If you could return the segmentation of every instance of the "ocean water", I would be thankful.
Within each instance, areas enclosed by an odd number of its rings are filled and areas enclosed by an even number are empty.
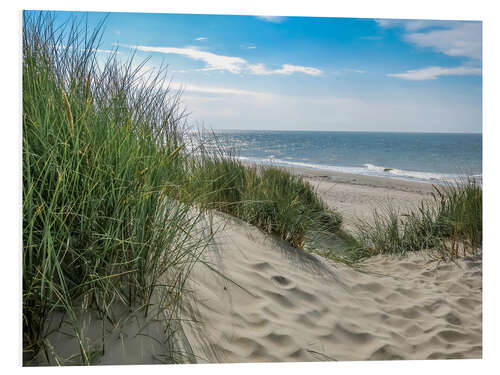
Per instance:
[[[472,176],[482,180],[482,134],[476,134],[360,132],[282,131],[216,131],[221,146],[241,159],[253,162],[289,166],[296,166],[318,170],[333,171],[429,182],[451,181],[464,176]]]

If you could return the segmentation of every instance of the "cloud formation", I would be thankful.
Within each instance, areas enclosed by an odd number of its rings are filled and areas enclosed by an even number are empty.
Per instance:
[[[247,66],[251,73],[257,75],[269,75],[273,74],[286,75],[290,75],[297,72],[315,76],[319,75],[323,72],[319,69],[311,67],[298,66],[289,64],[283,64],[280,69],[273,69],[271,70],[266,68],[264,64],[251,64]]]
[[[158,47],[134,45],[121,45],[124,47],[130,48],[145,52],[152,52],[168,54],[175,54],[185,56],[194,60],[205,62],[205,67],[200,70],[216,70],[227,71],[237,75],[245,72],[257,75],[268,75],[272,74],[285,75],[290,75],[294,73],[301,73],[314,76],[322,74],[321,70],[316,68],[289,64],[283,64],[280,69],[268,69],[263,63],[253,64],[249,64],[245,59],[238,57],[219,55],[209,52],[200,50],[193,47],[180,48],[174,47]]]
[[[408,31],[414,31],[421,30],[426,28],[435,27],[447,27],[447,25],[452,24],[457,21],[450,21],[448,22],[444,21],[422,20],[416,20],[394,19],[375,19],[379,27],[388,28],[400,27]]]
[[[224,87],[201,86],[188,84],[184,84],[177,82],[170,82],[168,85],[169,88],[175,90],[181,90],[185,92],[199,93],[203,94],[222,95],[239,95],[248,96],[263,97],[274,96],[270,93],[247,90]]]
[[[474,60],[480,61],[482,58],[482,27],[481,23],[461,22],[455,25],[451,28],[445,29],[437,29],[421,32],[410,33],[405,36],[405,40],[409,41],[419,47],[428,47],[450,56],[459,57],[465,57]]]
[[[203,61],[206,65],[204,70],[225,70],[236,74],[241,73],[243,66],[247,63],[244,59],[237,57],[218,55],[213,53],[192,48],[161,47],[144,46],[136,45],[125,45],[123,46],[145,52],[154,52],[166,54],[176,54],[185,56],[194,60]]]
[[[402,39],[420,48],[429,48],[449,56],[464,58],[468,60],[467,65],[452,67],[444,67],[434,66],[411,70],[401,73],[387,74],[387,76],[410,80],[432,80],[436,79],[440,76],[453,75],[478,75],[482,74],[481,64],[482,62],[482,22],[460,21],[405,20],[394,20],[382,19],[376,21],[379,26],[384,28],[395,27],[401,27],[406,31]]]
[[[240,44],[240,48],[249,49],[256,49],[257,47],[253,44]]]
[[[280,16],[257,16],[258,19],[268,22],[277,23],[281,23],[285,21],[286,17]]]
[[[343,71],[353,73],[364,74],[367,72],[364,70],[360,69],[344,68]]]
[[[92,49],[92,51],[99,53],[117,54],[119,54],[121,53],[115,50],[103,49]]]
[[[460,75],[480,75],[482,72],[481,68],[464,66],[447,68],[445,67],[434,66],[420,69],[413,70],[409,70],[403,73],[399,73],[387,74],[387,76],[395,77],[408,80],[436,80],[439,76]]]
[[[376,21],[379,26],[384,28],[395,27],[402,27],[406,32],[402,39],[419,47],[427,47],[450,56],[459,57],[464,57],[475,60],[481,60],[482,56],[482,25],[480,22],[462,21],[443,21],[421,20],[395,20],[384,19]]]

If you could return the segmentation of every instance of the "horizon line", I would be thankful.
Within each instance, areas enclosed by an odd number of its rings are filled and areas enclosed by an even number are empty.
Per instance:
[[[309,129],[240,129],[230,128],[222,129],[208,128],[204,130],[223,131],[264,131],[273,132],[271,131],[280,132],[340,132],[363,133],[396,133],[419,134],[469,134],[482,135],[484,132],[469,132],[447,131],[390,131],[384,130],[380,131],[372,130],[331,130]]]

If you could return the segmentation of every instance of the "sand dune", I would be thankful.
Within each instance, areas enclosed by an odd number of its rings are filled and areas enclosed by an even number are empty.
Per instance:
[[[234,218],[218,217],[217,223],[227,220],[225,228],[218,232],[211,247],[205,253],[204,262],[195,265],[188,285],[192,293],[185,301],[183,327],[190,346],[197,362],[233,362],[406,359],[480,358],[482,354],[482,340],[481,255],[465,258],[454,264],[431,262],[424,255],[413,255],[403,258],[380,256],[370,258],[361,264],[360,271],[290,247],[284,242]]]
[[[421,253],[403,257],[378,256],[367,259],[355,269],[292,247],[280,239],[242,221],[222,214],[215,214],[213,222],[218,229],[210,246],[204,251],[202,261],[195,265],[188,280],[182,307],[182,330],[175,353],[177,359],[203,363],[285,361],[318,361],[471,358],[482,358],[482,254],[478,254],[452,263],[440,263],[430,260],[429,254]],[[349,229],[353,228],[356,218],[370,219],[373,209],[388,201],[402,210],[415,206],[422,199],[430,199],[431,185],[356,176],[327,176],[309,175],[309,179],[329,205],[342,213]],[[98,358],[99,364],[131,364],[162,363],[172,355],[170,343],[166,335],[161,310],[146,319],[141,312],[126,310],[113,326],[106,322],[105,354]],[[79,350],[73,337],[71,325],[66,325],[50,337],[55,353],[69,363]],[[98,318],[87,314],[80,319],[83,324],[82,333],[99,347],[103,328]],[[208,219],[199,228],[206,231],[210,226]],[[53,324],[59,324],[56,315]]]

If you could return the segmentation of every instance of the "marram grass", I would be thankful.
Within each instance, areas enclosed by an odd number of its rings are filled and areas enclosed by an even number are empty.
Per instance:
[[[211,152],[194,161],[189,178],[192,182],[197,182],[190,185],[191,194],[198,197],[198,201],[206,208],[219,210],[240,218],[270,233],[274,233],[294,246],[303,248],[309,232],[324,231],[335,232],[339,230],[342,220],[339,214],[330,210],[318,196],[313,187],[301,177],[283,169],[271,166],[246,166],[230,155],[221,155]]]
[[[288,172],[273,167],[247,167],[220,149],[210,152],[191,153],[186,150],[186,114],[181,108],[178,95],[169,91],[164,70],[154,74],[141,74],[144,63],[134,66],[132,59],[122,63],[114,53],[104,59],[97,53],[101,29],[89,31],[85,24],[68,23],[59,28],[50,12],[24,13],[23,22],[23,350],[27,358],[41,355],[51,364],[48,316],[62,313],[73,327],[73,335],[80,349],[79,360],[81,364],[95,364],[96,352],[104,354],[105,346],[89,347],[78,318],[82,310],[96,310],[103,321],[113,322],[115,303],[141,309],[147,316],[154,295],[160,295],[170,312],[165,326],[171,335],[188,273],[213,233],[199,235],[197,225],[199,217],[209,210],[218,210],[234,215],[280,237],[295,246],[303,247],[309,232],[338,230],[341,220],[339,215],[327,208],[307,182]]]
[[[351,250],[351,257],[357,259],[380,254],[404,254],[410,252],[425,250],[437,250],[441,259],[449,260],[472,253],[482,246],[482,185],[473,178],[462,180],[434,187],[433,200],[421,203],[417,209],[403,215],[391,206],[386,207],[383,211],[375,211],[372,224],[365,221],[359,223],[357,237],[359,245]]]
[[[148,315],[154,296],[159,295],[169,312],[166,324],[166,336],[172,335],[187,276],[213,234],[199,233],[198,219],[207,212],[218,210],[240,218],[266,231],[277,235],[294,246],[313,251],[315,246],[323,246],[322,238],[345,244],[342,255],[319,248],[317,253],[350,263],[374,254],[402,253],[436,247],[446,254],[454,252],[456,240],[477,248],[482,243],[482,187],[473,181],[437,189],[434,204],[426,204],[402,218],[394,210],[376,214],[374,224],[362,224],[356,238],[342,231],[340,215],[327,207],[307,181],[283,169],[269,166],[246,166],[219,147],[209,151],[201,142],[195,153],[187,150],[186,114],[182,109],[179,95],[169,91],[164,70],[150,74],[142,74],[144,62],[136,66],[133,59],[123,62],[114,53],[104,58],[97,53],[102,25],[90,32],[85,24],[69,23],[58,28],[51,13],[25,14],[23,20],[23,348],[26,357],[43,355],[51,365],[48,317],[55,313],[64,315],[72,326],[74,339],[80,348],[78,359],[81,364],[96,364],[96,350],[104,353],[105,347],[89,347],[78,318],[82,310],[96,310],[103,321],[113,322],[115,304],[132,307]]]
[[[88,365],[90,359],[76,317],[76,308],[83,299],[103,313],[103,319],[113,320],[111,307],[115,300],[127,305],[143,306],[146,315],[153,293],[163,293],[175,305],[191,262],[195,259],[202,246],[191,234],[198,217],[190,212],[190,206],[169,197],[165,188],[179,171],[179,149],[181,142],[182,114],[168,92],[144,84],[134,86],[133,82],[140,78],[130,65],[120,65],[115,56],[98,65],[96,52],[99,30],[87,35],[78,24],[71,24],[57,30],[50,14],[41,13],[37,16],[26,14],[23,20],[23,337],[25,354],[37,354],[41,349],[46,350],[47,318],[50,313],[62,311],[73,324],[75,339],[79,341],[81,362]],[[159,280],[166,275],[170,281],[159,286]]]

